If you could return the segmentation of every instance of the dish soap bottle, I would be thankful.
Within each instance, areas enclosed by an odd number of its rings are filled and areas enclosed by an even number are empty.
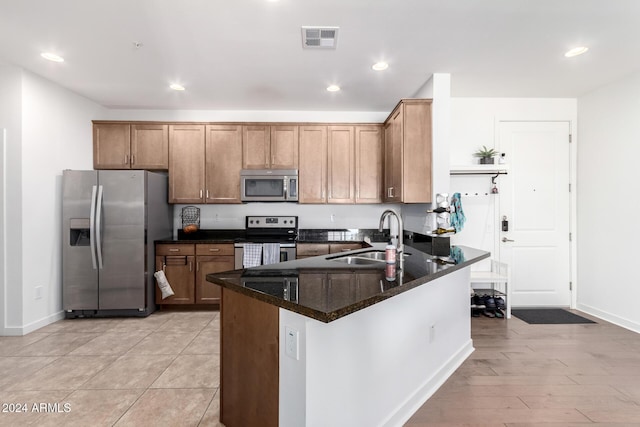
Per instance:
[[[392,244],[391,240],[386,247],[385,250],[385,259],[386,263],[391,264],[395,264],[396,262],[396,247]]]

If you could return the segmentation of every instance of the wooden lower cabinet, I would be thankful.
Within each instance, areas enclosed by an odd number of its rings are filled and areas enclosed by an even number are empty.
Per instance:
[[[234,270],[234,248],[232,243],[212,244],[187,244],[177,243],[175,244],[156,244],[156,270],[163,269],[169,283],[176,294],[163,300],[160,289],[156,287],[156,303],[161,305],[184,304],[211,305],[220,303],[220,287],[206,281],[206,274]]]
[[[357,242],[353,243],[333,243],[329,244],[329,253],[331,254],[338,253],[355,250],[363,248],[363,243]]]
[[[311,257],[316,256],[329,254],[329,244],[325,243],[299,243],[296,247],[296,258],[299,259]]]
[[[195,287],[194,266],[195,256],[171,255],[166,256],[156,256],[156,270],[162,269],[175,295],[162,299],[162,294],[159,288],[156,289],[156,304],[194,304]]]

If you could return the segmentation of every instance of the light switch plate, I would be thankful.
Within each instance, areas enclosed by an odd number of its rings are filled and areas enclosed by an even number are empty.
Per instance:
[[[288,326],[285,326],[285,354],[290,357],[296,360],[299,360],[299,331]]]

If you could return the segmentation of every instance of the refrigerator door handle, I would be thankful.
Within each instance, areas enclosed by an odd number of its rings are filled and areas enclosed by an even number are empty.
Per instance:
[[[101,221],[102,223],[102,211],[103,187],[101,184],[98,188],[98,193],[96,201],[96,222],[95,226],[96,230],[95,234],[96,236],[96,250],[98,262],[98,268],[101,269],[103,268],[102,250],[102,246],[101,242],[102,238],[101,234],[102,230]]]
[[[91,203],[90,212],[90,220],[89,237],[90,249],[92,261],[92,265],[93,269],[97,269],[96,254],[96,229],[95,224],[96,202],[96,198],[97,186],[94,185],[92,188]]]

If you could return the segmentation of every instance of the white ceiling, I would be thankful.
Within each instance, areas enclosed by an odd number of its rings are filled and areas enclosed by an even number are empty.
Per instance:
[[[259,0],[0,0],[0,60],[16,64],[108,107],[176,109],[389,111],[401,97],[411,97],[434,72],[451,73],[453,97],[575,97],[640,70],[640,0],[282,0],[275,2]],[[336,50],[302,50],[301,26],[340,26]],[[591,48],[586,54],[568,60],[563,52],[580,44]],[[61,65],[40,58],[42,51],[54,51],[66,59]],[[384,59],[391,65],[386,72],[373,72],[370,65]],[[167,86],[176,81],[187,87],[185,92],[170,91]],[[328,84],[339,84],[343,90],[335,94],[325,91]],[[144,44],[137,50],[134,41]]]

